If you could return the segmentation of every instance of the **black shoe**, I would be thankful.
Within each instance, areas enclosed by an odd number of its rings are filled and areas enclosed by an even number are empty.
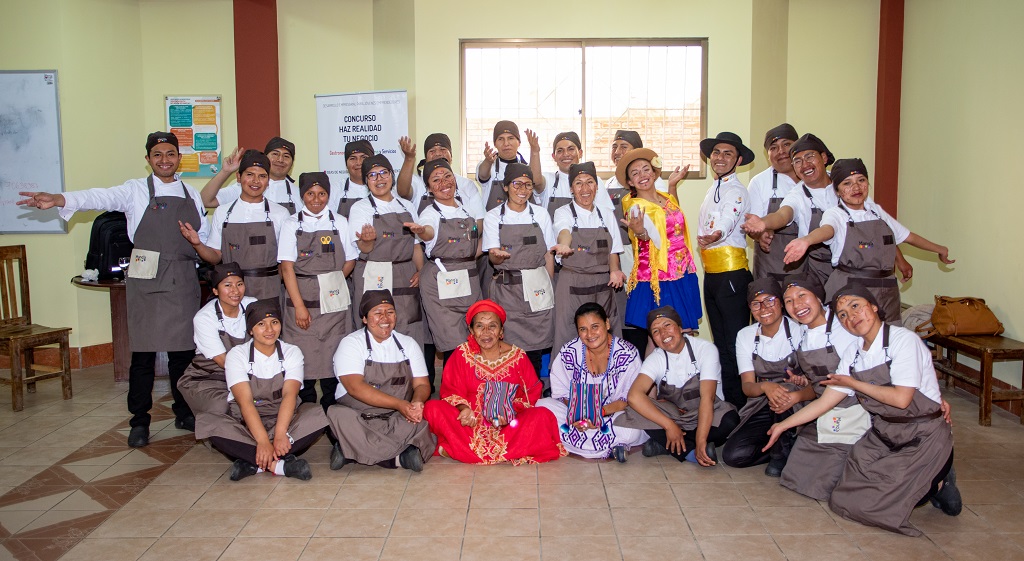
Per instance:
[[[339,470],[349,461],[343,454],[340,448],[340,444],[334,443],[330,456],[330,470]]]
[[[652,457],[667,454],[667,450],[664,445],[653,439],[648,439],[645,443],[642,450],[642,455],[645,457]]]
[[[184,430],[192,432],[195,432],[195,417],[191,415],[184,418],[176,418],[174,424],[175,428],[180,430]]]
[[[147,446],[149,443],[149,426],[136,426],[131,428],[127,441],[128,446],[135,448],[139,448]]]
[[[402,468],[410,470],[414,472],[421,472],[423,467],[423,462],[418,447],[410,444],[399,456],[399,462]]]
[[[765,469],[765,475],[771,477],[781,477],[781,475],[786,463],[785,459],[771,458]]]
[[[628,451],[626,445],[615,445],[612,449],[612,454],[615,460],[619,463],[626,463],[627,459],[627,453]]]
[[[312,479],[312,473],[309,465],[306,460],[297,458],[292,454],[287,454],[280,460],[284,462],[284,476],[305,481]]]
[[[937,508],[939,508],[946,514],[952,516],[956,516],[960,514],[962,510],[962,500],[960,492],[956,485],[956,477],[954,469],[951,466],[950,470],[944,479],[942,488],[931,498],[931,504]]]
[[[229,477],[231,481],[238,481],[242,479],[257,474],[257,466],[254,465],[244,460],[236,459],[233,463]]]
[[[709,441],[706,446],[706,454],[713,462],[717,463],[718,461],[715,444]]]

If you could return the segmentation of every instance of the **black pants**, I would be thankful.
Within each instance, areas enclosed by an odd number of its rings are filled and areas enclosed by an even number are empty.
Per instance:
[[[435,388],[435,379],[436,375],[435,368],[436,356],[437,350],[435,345],[428,343],[423,345],[423,352],[425,364],[428,375],[428,380],[431,388]]]
[[[932,497],[939,491],[939,485],[945,478],[952,468],[954,457],[954,451],[951,450],[949,457],[944,466],[933,480],[928,493],[917,503],[916,507],[920,507],[929,502]]]
[[[240,459],[255,465],[256,463],[256,446],[216,436],[211,436],[209,440],[212,446],[232,460]],[[325,428],[297,440],[293,443],[289,453],[296,456],[300,456],[309,449],[312,445],[323,433]]]
[[[319,381],[321,392],[320,403],[326,413],[328,407],[336,403],[335,394],[339,381],[336,377],[317,379],[308,379],[303,381],[303,386],[298,395],[300,402],[313,403],[317,401],[317,396],[316,385]]]
[[[733,435],[726,442],[722,452],[722,460],[728,467],[743,468],[766,463],[775,456],[785,459],[792,447],[792,443],[795,438],[796,429],[792,429],[784,434],[768,452],[761,452],[770,439],[768,432],[773,423],[780,422],[792,414],[792,409],[780,414],[775,414],[767,405],[756,413]]]
[[[646,356],[646,351],[649,339],[648,333],[646,330],[627,326],[623,330],[623,338],[634,346],[637,350],[642,361]]]
[[[127,397],[128,410],[132,415],[130,427],[149,426],[151,419],[150,411],[153,404],[152,394],[155,377],[156,352],[133,352],[129,372],[129,387]],[[191,350],[168,352],[168,369],[171,392],[173,398],[172,409],[177,420],[183,420],[194,415],[178,389],[177,383],[195,355],[195,349]]]
[[[725,400],[740,408],[745,404],[746,398],[742,391],[736,358],[735,342],[738,331],[750,324],[750,312],[746,297],[747,288],[752,279],[750,271],[746,269],[721,273],[705,273],[703,282],[705,306],[715,345],[719,352],[722,370],[723,391]]]
[[[724,415],[719,425],[710,427],[707,439],[707,443],[713,443],[716,447],[721,446],[726,443],[729,435],[739,423],[739,417],[736,411],[730,411]],[[696,446],[696,430],[685,431],[683,439],[686,447],[686,452],[679,454],[670,452],[671,455],[679,461],[685,461],[685,458],[689,451],[694,450]],[[663,446],[666,446],[667,442],[666,432],[662,429],[655,430],[645,430],[649,437]]]
[[[526,351],[527,358],[533,366],[538,377],[540,376],[542,367],[543,356],[550,353],[551,349],[549,348],[530,351]]]

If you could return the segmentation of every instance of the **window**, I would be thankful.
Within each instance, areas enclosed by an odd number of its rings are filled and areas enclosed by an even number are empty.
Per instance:
[[[524,131],[529,128],[539,135],[543,171],[553,171],[557,168],[550,156],[552,138],[561,131],[578,131],[584,144],[584,161],[594,161],[602,177],[615,173],[609,150],[617,129],[638,130],[645,146],[655,149],[665,162],[664,176],[678,165],[690,164],[692,177],[703,177],[704,171],[698,144],[706,132],[706,40],[642,41],[573,40],[559,41],[466,41],[462,42],[463,171],[472,174],[483,155],[485,143],[491,142],[494,123],[505,118],[518,123],[522,138],[521,154],[529,159],[529,146]]]

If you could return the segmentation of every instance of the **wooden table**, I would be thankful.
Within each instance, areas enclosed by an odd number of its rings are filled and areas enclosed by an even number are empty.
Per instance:
[[[115,381],[127,381],[129,377],[129,369],[131,358],[127,320],[126,287],[125,282],[120,280],[85,281],[81,276],[76,276],[71,280],[74,285],[86,288],[109,290],[111,328],[112,332],[113,361]]]
[[[951,377],[980,389],[979,425],[991,426],[992,401],[1022,401],[1021,423],[1024,424],[1024,389],[998,390],[993,389],[992,371],[994,362],[1017,361],[1024,363],[1024,342],[1000,336],[944,336],[936,334],[926,340],[937,347],[937,357],[934,363],[936,370],[947,375],[946,382],[948,387]],[[980,370],[975,370],[957,362],[957,353],[962,353],[980,361]],[[945,348],[945,357],[941,352]]]

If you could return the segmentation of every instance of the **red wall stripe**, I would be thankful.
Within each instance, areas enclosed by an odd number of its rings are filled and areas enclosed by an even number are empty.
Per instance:
[[[234,45],[237,133],[239,146],[262,150],[269,138],[280,135],[280,103],[278,37],[276,0],[234,0],[233,6],[234,24]]]
[[[904,0],[880,0],[880,11],[876,114],[875,169],[872,183],[874,187],[874,200],[893,216],[897,216],[899,165],[900,121],[904,20]]]

